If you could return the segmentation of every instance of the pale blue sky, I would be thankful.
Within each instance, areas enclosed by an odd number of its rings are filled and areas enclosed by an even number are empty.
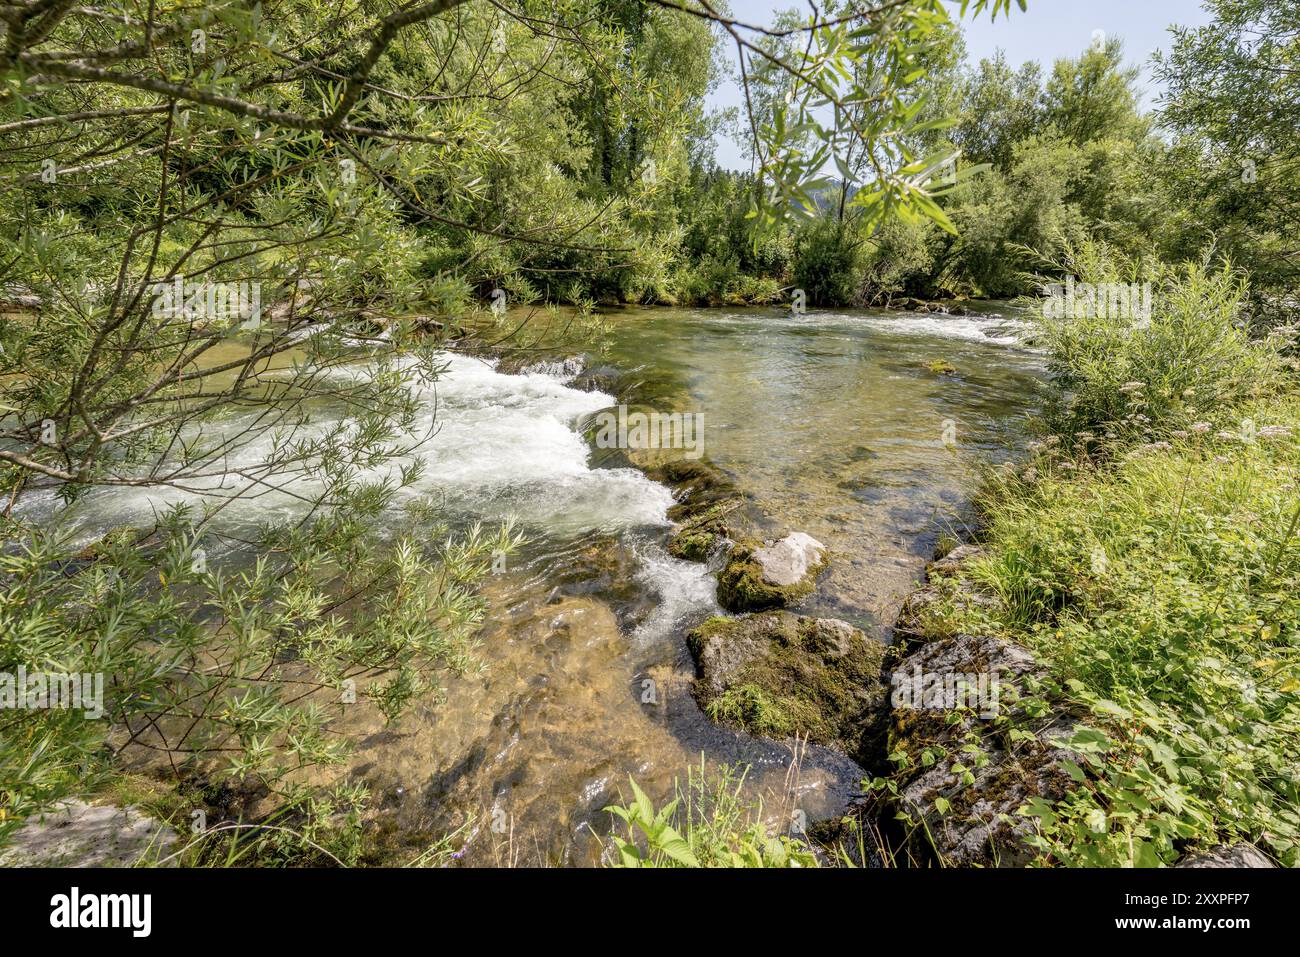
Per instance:
[[[1148,61],[1152,51],[1169,48],[1168,25],[1175,23],[1193,26],[1207,23],[1210,19],[1198,0],[1029,0],[1026,13],[1015,8],[1010,18],[1000,17],[993,23],[985,13],[976,21],[964,20],[969,59],[973,62],[992,55],[997,48],[1003,49],[1013,67],[1033,58],[1048,67],[1058,58],[1077,55],[1092,41],[1095,30],[1123,38],[1128,62],[1142,66],[1142,86],[1145,106],[1152,106],[1160,93],[1151,79]],[[797,0],[731,0],[735,18],[749,23],[769,23],[775,10],[801,5]],[[731,169],[748,168],[737,143],[723,137],[717,145],[718,164]],[[727,82],[709,98],[713,107],[740,106],[741,94],[734,82]]]

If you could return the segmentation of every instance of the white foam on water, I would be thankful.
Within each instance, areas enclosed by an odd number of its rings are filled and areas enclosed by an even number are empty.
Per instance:
[[[581,419],[615,403],[609,394],[571,389],[562,381],[574,373],[568,368],[511,375],[498,373],[487,361],[449,354],[447,373],[429,388],[423,427],[436,426],[437,432],[420,453],[429,468],[419,492],[443,491],[452,505],[491,518],[515,517],[560,532],[667,525],[666,509],[674,503],[670,491],[632,468],[594,469],[589,465],[590,449],[576,428]]]
[[[437,430],[412,456],[423,459],[427,467],[419,485],[403,493],[407,496],[432,494],[444,498],[451,511],[492,520],[513,517],[558,533],[668,525],[666,510],[674,503],[670,491],[632,468],[594,469],[589,465],[590,450],[576,428],[582,418],[614,404],[612,396],[570,388],[561,380],[574,374],[572,367],[517,375],[499,374],[488,361],[445,354],[446,374],[423,389],[424,411],[412,432],[416,436]],[[209,493],[224,485],[219,479],[191,483],[198,491],[184,491],[162,486],[101,488],[86,495],[69,516],[87,540],[113,526],[151,523],[154,515],[173,503],[198,504]],[[270,493],[236,502],[228,508],[229,520],[251,522],[289,519],[301,514],[307,506],[291,494]],[[274,437],[268,433],[240,448],[226,463],[229,468],[253,469],[271,454]],[[24,504],[24,514],[37,521],[51,517],[62,507],[52,493]],[[204,426],[207,434],[235,434],[248,419],[243,417]],[[329,374],[356,377],[368,374],[360,363]],[[303,479],[290,484],[291,491],[309,495],[314,488]],[[312,428],[322,431],[329,427],[324,414]],[[238,487],[231,479],[223,487]]]
[[[813,311],[800,314],[785,313],[776,317],[766,316],[759,319],[753,314],[725,314],[707,317],[712,321],[757,326],[765,332],[779,332],[781,327],[802,327],[821,328],[841,326],[847,329],[862,325],[884,332],[908,336],[945,338],[999,345],[1019,345],[1032,327],[1021,321],[997,315],[974,314],[959,316],[940,313],[843,313],[827,311]]]
[[[656,596],[655,608],[636,626],[631,637],[634,644],[642,646],[654,644],[671,636],[679,624],[689,616],[721,613],[716,598],[716,581],[705,564],[685,561],[671,556],[656,542],[634,542],[634,551],[642,564],[636,576],[637,583]]]
[[[255,470],[273,454],[276,437],[268,430],[239,445],[220,461],[229,474],[185,480],[184,489],[162,484],[142,485],[98,486],[88,491],[67,507],[52,490],[28,494],[17,512],[19,518],[40,523],[63,520],[75,544],[85,544],[112,528],[124,526],[151,527],[159,516],[177,505],[190,505],[196,518],[205,499],[216,505],[219,501],[251,486],[248,480],[235,473],[241,470]],[[233,525],[289,520],[302,513],[305,507],[298,495],[310,495],[317,484],[299,480],[287,484],[298,494],[256,490],[226,508],[224,518]],[[218,441],[225,436],[237,435],[256,420],[256,412],[206,424],[184,436],[188,440],[201,430],[206,440]],[[298,432],[299,440],[328,428],[323,422]]]
[[[1019,344],[1024,328],[1021,324],[998,317],[956,316],[920,313],[915,315],[895,316],[874,316],[864,317],[864,321],[874,327],[883,331],[906,335],[931,336],[1004,345]]]

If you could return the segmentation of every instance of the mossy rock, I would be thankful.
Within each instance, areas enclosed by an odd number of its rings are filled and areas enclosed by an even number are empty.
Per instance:
[[[612,395],[617,395],[621,378],[621,373],[617,368],[607,365],[603,365],[592,369],[585,369],[580,373],[569,383],[569,387],[588,392],[600,392]]]
[[[756,611],[791,606],[811,594],[815,587],[817,578],[829,566],[828,550],[818,542],[799,532],[778,542],[764,543],[753,540],[744,540],[736,544],[718,578],[717,598],[721,607],[734,612]]]
[[[813,742],[835,746],[861,761],[879,749],[884,728],[885,689],[880,677],[886,647],[845,622],[776,611],[736,618],[714,616],[688,634],[688,644],[697,663],[696,699],[712,720],[756,734],[780,739],[798,734]]]
[[[732,523],[752,504],[719,469],[705,461],[679,459],[660,463],[646,472],[653,479],[671,486],[678,501],[668,509],[668,518],[679,525],[668,542],[669,553],[685,560],[704,562],[736,531]]]
[[[705,493],[690,501],[670,508],[668,517],[681,523],[669,540],[668,551],[675,556],[687,560],[705,562],[721,546],[729,540],[734,531],[733,522],[749,504],[748,500],[738,495],[713,496]]]
[[[944,359],[935,359],[927,362],[926,367],[932,374],[952,376],[957,374],[957,368]]]
[[[1035,798],[1050,802],[1064,798],[1072,784],[1060,764],[1065,759],[1078,760],[1062,747],[1074,721],[1064,718],[1044,727],[1022,708],[1027,681],[1042,674],[1032,656],[1023,648],[995,637],[963,634],[931,642],[901,660],[891,677],[893,707],[886,751],[900,763],[883,817],[904,822],[902,840],[912,858],[935,858],[949,866],[1024,866],[1036,857],[1024,839],[1033,832],[1032,820],[1018,814],[1019,808]],[[950,700],[936,688],[939,679],[954,679],[986,677],[991,697],[974,703],[964,692]],[[1013,738],[1007,732],[1009,725],[1025,728],[1032,733]]]
[[[716,531],[688,529],[683,529],[671,537],[668,543],[668,552],[679,559],[696,562],[705,562],[724,539],[723,535]]]

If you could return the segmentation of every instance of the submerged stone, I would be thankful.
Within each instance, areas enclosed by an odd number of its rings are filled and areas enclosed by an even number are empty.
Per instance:
[[[172,828],[148,816],[136,807],[96,806],[77,800],[68,800],[37,818],[28,819],[11,837],[7,845],[0,850],[0,867],[130,867],[149,857],[165,857],[177,842],[178,836]]]

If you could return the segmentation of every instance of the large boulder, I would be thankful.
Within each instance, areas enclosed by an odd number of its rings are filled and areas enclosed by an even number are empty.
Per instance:
[[[946,866],[1023,866],[1035,856],[1023,839],[1034,832],[1032,820],[1016,813],[1033,797],[1051,802],[1065,797],[1072,782],[1059,763],[1073,757],[1059,743],[1070,733],[1071,722],[1060,720],[1027,737],[1011,737],[995,718],[1025,718],[1020,702],[1029,684],[1042,673],[1026,649],[997,638],[962,634],[930,643],[903,659],[891,674],[891,716],[887,752],[902,765],[895,776],[897,791],[891,802],[904,819],[905,842],[915,857],[936,857]]]
[[[172,828],[148,816],[136,807],[98,806],[75,800],[62,803],[38,818],[28,819],[0,850],[0,867],[130,867],[145,859],[160,859],[168,854],[177,842],[178,836]]]
[[[1043,675],[1029,650],[998,638],[949,632],[941,612],[950,607],[995,610],[1001,600],[979,589],[969,569],[984,553],[978,545],[964,544],[928,564],[925,583],[905,600],[893,630],[901,649],[910,650],[890,675],[892,711],[887,752],[901,764],[894,776],[897,791],[889,794],[889,816],[903,819],[905,846],[914,857],[936,858],[948,866],[1022,866],[1035,856],[1023,839],[1033,832],[1032,820],[1017,813],[1033,797],[1050,802],[1064,798],[1072,782],[1059,763],[1071,756],[1059,743],[1070,734],[1072,722],[1061,718],[1028,736],[1008,734],[1001,717],[1009,717],[1018,725],[1032,726],[1019,703],[1029,686]]]
[[[688,643],[698,665],[694,691],[699,704],[713,720],[769,737],[784,738],[798,734],[813,742],[836,746],[857,759],[880,750],[886,694],[880,678],[885,647],[846,622],[775,611],[738,618],[712,617],[689,634]]]
[[[789,606],[804,598],[814,590],[818,575],[828,566],[827,547],[803,532],[794,532],[777,541],[759,542],[748,540],[736,543],[718,577],[718,601],[723,608],[734,612],[755,611]]]

